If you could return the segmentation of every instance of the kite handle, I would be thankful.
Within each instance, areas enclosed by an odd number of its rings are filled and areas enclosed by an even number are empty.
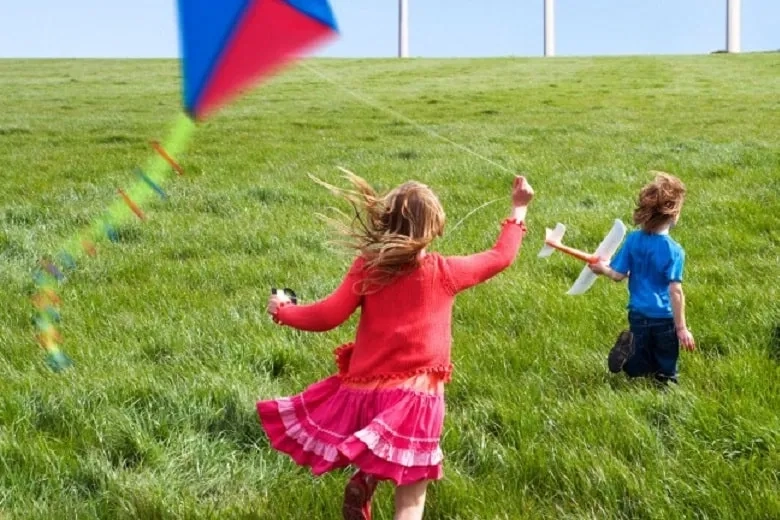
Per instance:
[[[592,255],[580,250],[567,246],[555,241],[545,241],[545,244],[589,264],[594,264],[599,262],[600,258],[596,255]]]
[[[271,295],[276,295],[281,298],[285,298],[294,304],[297,304],[297,295],[292,289],[288,288],[281,289],[271,288]]]

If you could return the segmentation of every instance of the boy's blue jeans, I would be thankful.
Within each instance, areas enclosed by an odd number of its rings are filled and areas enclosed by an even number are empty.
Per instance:
[[[628,359],[623,368],[624,372],[630,377],[647,376],[653,376],[658,380],[664,382],[668,381],[677,382],[677,368],[679,353],[679,342],[676,332],[673,318],[649,318],[630,310],[628,317],[630,329],[634,337],[634,354]]]

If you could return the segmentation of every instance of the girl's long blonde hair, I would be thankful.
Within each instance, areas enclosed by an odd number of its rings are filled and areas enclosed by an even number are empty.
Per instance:
[[[663,172],[656,172],[654,181],[644,186],[640,192],[633,216],[634,223],[641,226],[646,232],[652,233],[659,230],[674,220],[680,214],[686,191],[684,184],[676,176]]]
[[[360,290],[365,295],[371,286],[375,290],[393,280],[397,276],[407,272],[418,265],[419,253],[437,237],[443,234],[446,217],[442,206],[436,196],[427,185],[414,181],[405,182],[382,196],[366,181],[348,170],[342,169],[347,179],[355,189],[340,189],[311,176],[313,180],[349,202],[355,212],[349,223],[327,218],[347,238],[346,245],[358,251],[363,258],[365,268],[368,273]]]

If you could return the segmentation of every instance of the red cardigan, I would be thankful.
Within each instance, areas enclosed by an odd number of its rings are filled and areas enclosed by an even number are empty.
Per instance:
[[[507,219],[502,225],[500,234],[494,246],[486,251],[472,255],[444,257],[437,253],[429,253],[423,258],[419,267],[410,273],[402,275],[374,294],[360,295],[357,291],[364,272],[362,259],[358,257],[337,289],[324,299],[308,305],[282,305],[274,317],[276,322],[306,331],[328,331],[345,322],[357,308],[361,306],[361,315],[355,341],[335,350],[341,376],[345,380],[359,382],[410,376],[423,373],[439,373],[447,382],[451,377],[451,317],[454,300],[457,293],[487,280],[510,266],[515,259],[527,230],[523,222],[518,223]]]

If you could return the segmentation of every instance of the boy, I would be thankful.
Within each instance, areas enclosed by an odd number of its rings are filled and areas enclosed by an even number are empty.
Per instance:
[[[685,194],[685,187],[679,179],[660,171],[653,182],[643,186],[632,219],[640,228],[628,234],[624,243],[609,265],[602,261],[590,266],[594,273],[606,276],[617,282],[628,278],[629,291],[628,318],[630,329],[622,331],[608,357],[608,366],[612,373],[623,371],[630,377],[653,376],[662,383],[677,382],[677,366],[680,344],[688,351],[695,350],[695,341],[686,324],[685,301],[682,284],[685,253],[681,246],[669,236],[669,230],[678,223]]]

